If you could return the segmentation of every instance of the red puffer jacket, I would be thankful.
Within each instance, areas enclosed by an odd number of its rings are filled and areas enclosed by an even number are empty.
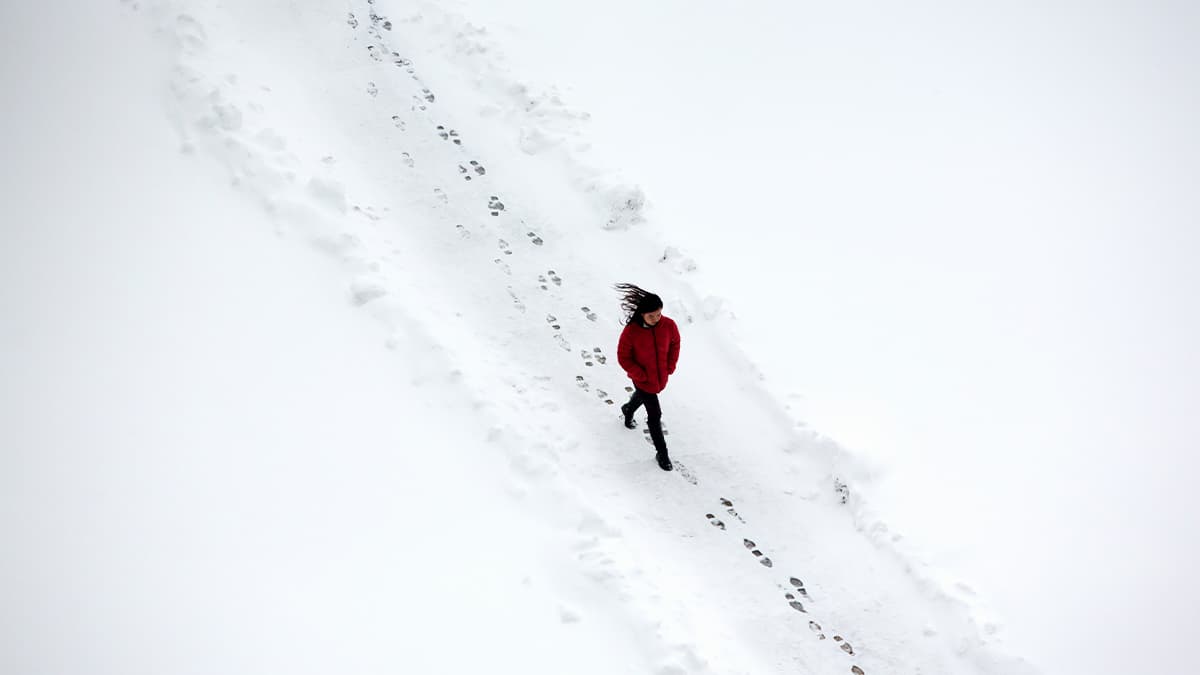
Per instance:
[[[676,323],[663,315],[654,327],[644,327],[638,319],[625,327],[620,337],[617,353],[619,363],[637,388],[648,393],[657,394],[665,388],[669,377],[675,370],[680,350],[680,336]]]

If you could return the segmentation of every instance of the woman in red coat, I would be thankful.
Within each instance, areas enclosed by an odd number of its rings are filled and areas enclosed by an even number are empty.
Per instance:
[[[633,416],[639,407],[645,405],[649,430],[656,450],[656,459],[661,468],[668,471],[672,469],[661,424],[662,414],[658,395],[666,386],[669,377],[675,370],[680,350],[680,336],[676,323],[662,314],[663,303],[660,297],[631,284],[619,284],[615,287],[622,293],[622,307],[627,315],[625,327],[621,334],[617,351],[619,363],[633,382],[635,389],[628,403],[621,406],[626,428],[635,428]]]

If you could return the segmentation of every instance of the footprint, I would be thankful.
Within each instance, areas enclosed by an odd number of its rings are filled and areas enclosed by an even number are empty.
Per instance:
[[[806,614],[806,611],[801,603],[794,598],[796,597],[789,593],[784,596],[789,602],[789,606],[798,611]]]
[[[493,195],[491,196],[488,204],[488,208],[492,216],[498,216],[500,211],[503,211],[505,208],[504,204],[500,201],[498,197]]]
[[[410,168],[415,168],[415,163],[410,154],[406,152],[402,152],[402,163],[403,163]]]
[[[435,101],[435,97],[433,93],[427,88],[422,88],[422,92],[425,100],[431,103]],[[453,136],[457,136],[457,133],[451,130],[450,135]],[[454,141],[457,143],[459,141]]]
[[[378,62],[382,62],[383,58],[378,49],[373,45],[368,45],[366,49],[367,49],[369,55],[373,60]]]
[[[841,643],[840,648],[845,652],[850,655],[854,655],[853,647],[840,636],[836,635],[833,637],[833,641]]]
[[[414,110],[427,111],[427,106],[423,103],[423,99],[415,95],[412,98],[415,104],[410,107],[410,110]]]
[[[385,30],[391,31],[393,27],[393,25],[391,21],[384,21],[382,25]]]
[[[541,290],[548,290],[548,286],[546,284],[552,281],[557,286],[562,286],[562,279],[556,275],[555,271],[551,270],[545,275],[539,275],[538,278]]]
[[[509,287],[508,292],[513,301],[514,306],[521,312],[523,313],[527,310],[525,305],[512,289],[513,288]]]
[[[613,405],[614,401],[608,398],[608,394],[606,391],[597,388],[594,392],[597,398],[609,405]],[[590,387],[583,375],[576,375],[576,381],[578,386],[586,391],[590,391]],[[559,337],[556,333],[556,338]]]
[[[699,481],[695,474],[689,469],[691,468],[677,459],[673,459],[673,468],[682,478],[692,485],[698,485]]]
[[[706,514],[706,517],[710,522],[713,525],[724,531],[726,528],[725,524],[714,516],[713,514]]]
[[[373,97],[377,97],[378,92],[378,88],[374,82],[368,82],[367,88],[366,90],[369,95]]]
[[[864,671],[859,667],[855,665],[851,667],[851,672],[855,675],[865,675]]]
[[[484,175],[486,172],[483,167],[479,165],[475,160],[468,163],[472,165],[472,169],[462,165],[458,166],[459,171],[466,181],[470,181],[473,180],[472,172],[480,176]]]
[[[433,192],[439,201],[440,201],[444,204],[448,204],[448,197],[444,191],[440,188],[434,188]]]
[[[351,302],[356,306],[362,306],[372,301],[387,295],[389,291],[380,284],[365,278],[361,278],[354,281],[351,285]]]
[[[752,541],[748,539],[744,539],[743,543],[748,550],[758,559],[761,564],[769,568],[773,567],[773,564],[769,557],[765,556],[761,551],[756,548],[756,544]]]
[[[358,21],[353,13],[349,13],[347,23],[352,28],[357,28],[359,24]]]
[[[723,498],[720,499],[722,506],[726,507],[726,512],[738,519],[743,525],[746,521],[733,509],[733,504],[730,500]]]
[[[535,233],[531,231],[526,234],[530,239],[533,244],[539,246],[543,245],[544,241]]]
[[[805,589],[802,581],[792,576],[789,580],[799,594],[807,598],[808,596],[806,589]]]
[[[379,221],[382,217],[376,213],[374,207],[369,206],[363,207],[356,205],[352,209],[357,213],[359,213],[372,221]]]
[[[406,129],[406,125],[399,115],[393,115],[391,119],[396,127],[402,130],[402,131]]]
[[[841,504],[846,504],[849,497],[849,490],[846,484],[838,478],[834,478],[834,490],[839,496],[839,500]]]
[[[494,261],[500,268],[505,274],[511,276],[512,272],[510,266],[506,263],[500,258],[496,258]]]
[[[582,350],[580,353],[587,366],[592,366],[596,363],[600,363],[602,365],[606,363],[606,357],[599,353],[599,347],[590,352],[586,350]]]
[[[498,242],[499,249],[503,251],[505,255],[512,255],[512,251],[510,250],[510,246],[508,242],[503,239],[499,239]]]
[[[809,626],[810,630],[818,635],[818,640],[824,640],[827,638],[824,634],[820,625],[814,621],[810,621]]]

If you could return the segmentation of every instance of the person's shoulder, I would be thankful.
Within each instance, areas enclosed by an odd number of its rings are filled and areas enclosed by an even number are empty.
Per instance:
[[[678,332],[678,326],[676,322],[672,319],[668,317],[664,316],[661,318],[661,322],[665,323],[667,327],[676,332]]]

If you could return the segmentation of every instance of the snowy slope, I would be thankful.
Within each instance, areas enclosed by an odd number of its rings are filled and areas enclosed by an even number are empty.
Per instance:
[[[58,27],[95,65],[77,72],[65,54],[52,54],[62,79],[38,88],[5,128],[35,130],[10,142],[34,160],[25,174],[5,176],[13,220],[31,224],[4,232],[5,385],[4,528],[15,553],[4,560],[3,664],[5,672],[311,671],[694,673],[828,672],[1017,673],[1034,671],[993,644],[993,628],[938,588],[876,528],[854,489],[862,469],[835,445],[798,429],[730,338],[732,318],[719,299],[700,295],[686,281],[689,259],[635,227],[644,215],[641,191],[580,160],[585,114],[516,80],[499,65],[484,30],[428,4],[263,2],[247,7],[196,0],[78,8]],[[684,333],[681,367],[663,401],[677,473],[658,472],[642,434],[621,428],[614,408],[627,386],[613,355],[619,324],[611,283],[627,280],[658,290]],[[6,35],[25,59],[38,53],[36,8],[6,8]],[[46,185],[99,185],[74,200],[52,200]],[[80,91],[91,92],[86,120],[70,113]],[[58,156],[32,141],[52,134]]]

